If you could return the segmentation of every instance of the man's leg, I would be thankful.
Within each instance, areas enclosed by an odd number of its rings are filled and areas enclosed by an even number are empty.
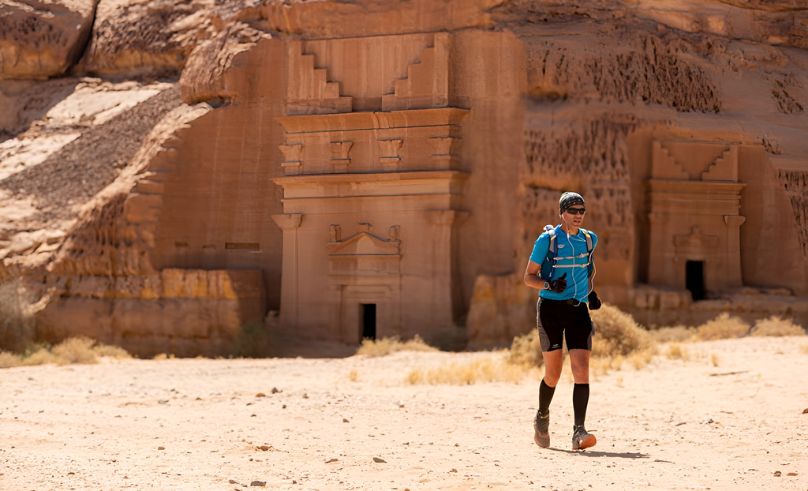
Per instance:
[[[553,351],[543,352],[542,354],[544,362],[545,373],[540,386],[540,396],[539,411],[546,412],[549,408],[555,389],[560,377],[563,365],[562,350],[558,349]]]
[[[544,361],[545,373],[540,385],[539,396],[539,407],[534,420],[534,442],[541,447],[546,448],[550,446],[549,425],[549,407],[554,393],[555,387],[559,380],[562,368],[562,350],[557,349],[552,351],[542,353]]]
[[[589,365],[590,351],[583,349],[573,349],[569,350],[574,381],[573,399],[575,426],[583,426],[585,422],[586,412],[589,396]]]
[[[572,439],[572,446],[573,450],[585,449],[596,444],[595,436],[587,432],[584,425],[589,397],[589,363],[592,344],[592,323],[587,307],[583,306],[575,310],[573,327],[566,329],[566,338],[569,349],[571,365],[574,380],[573,399],[574,417],[575,421]]]
[[[557,307],[554,303],[544,302],[540,300],[537,306],[537,326],[544,363],[545,373],[540,385],[539,396],[539,406],[534,421],[534,442],[541,447],[546,448],[550,446],[549,429],[549,407],[554,393],[555,387],[560,377],[562,366],[562,357],[563,329],[559,326],[556,315]]]

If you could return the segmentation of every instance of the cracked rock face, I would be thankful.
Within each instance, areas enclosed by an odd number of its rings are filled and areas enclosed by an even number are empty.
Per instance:
[[[92,25],[96,0],[42,0],[8,0],[0,4],[0,79],[42,79],[62,75],[81,55]]]
[[[191,52],[198,43],[210,36],[211,24],[210,14],[214,4],[213,0],[183,1],[140,0],[132,1],[111,0],[99,3],[94,29],[86,58],[86,69],[94,74],[120,76],[175,76],[179,74]]]

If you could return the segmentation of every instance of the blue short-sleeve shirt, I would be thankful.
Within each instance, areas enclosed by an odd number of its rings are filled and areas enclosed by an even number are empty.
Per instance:
[[[558,279],[566,273],[567,286],[565,290],[559,293],[546,289],[539,290],[539,295],[543,298],[555,300],[577,299],[582,302],[587,302],[590,290],[587,267],[583,267],[588,261],[594,260],[593,255],[587,253],[586,237],[580,229],[577,235],[569,236],[562,228],[560,224],[553,229],[556,236],[556,265],[569,265],[574,266],[569,268],[554,268],[551,279]],[[529,260],[541,266],[547,254],[550,242],[550,232],[544,232],[536,240]],[[593,254],[599,239],[595,233],[587,229],[592,239],[592,252]]]

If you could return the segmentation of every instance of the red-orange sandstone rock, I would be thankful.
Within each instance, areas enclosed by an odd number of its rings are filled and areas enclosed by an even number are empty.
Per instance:
[[[8,0],[0,4],[0,79],[43,79],[64,74],[67,69],[76,62],[81,55],[92,25],[96,0]]]

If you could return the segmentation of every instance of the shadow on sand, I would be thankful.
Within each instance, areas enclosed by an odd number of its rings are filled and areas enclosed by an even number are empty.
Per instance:
[[[609,457],[616,458],[639,459],[645,459],[649,458],[649,454],[637,452],[613,452],[593,450],[576,451],[550,447],[549,450],[588,457]]]

